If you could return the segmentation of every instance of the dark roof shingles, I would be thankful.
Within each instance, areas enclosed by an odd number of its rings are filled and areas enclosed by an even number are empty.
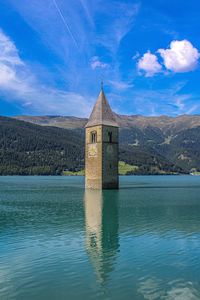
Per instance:
[[[105,125],[118,127],[114,114],[111,109],[107,100],[104,93],[103,89],[102,89],[96,102],[89,119],[85,127],[89,127],[99,125]]]

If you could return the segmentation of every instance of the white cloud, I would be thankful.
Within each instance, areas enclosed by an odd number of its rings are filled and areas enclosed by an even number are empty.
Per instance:
[[[139,70],[141,70],[145,72],[145,76],[147,77],[151,77],[158,73],[162,71],[162,67],[158,61],[157,56],[153,54],[149,51],[148,52],[144,54],[142,58],[139,60],[137,65]]]
[[[101,61],[99,57],[98,56],[94,56],[91,58],[91,62],[90,64],[92,69],[95,70],[97,68],[101,68],[103,69],[108,67],[108,64]]]
[[[48,87],[40,83],[31,71],[27,63],[26,63],[20,58],[19,53],[14,43],[0,29],[0,93],[9,101],[14,101],[20,103],[24,108],[31,107],[32,112],[42,114],[67,114],[71,115],[88,116],[90,109],[90,105],[87,105],[94,100],[89,97],[84,97],[78,93],[70,92]]]
[[[186,72],[194,70],[197,66],[199,57],[200,57],[200,53],[198,51],[189,41],[185,40],[179,41],[175,40],[170,43],[170,48],[165,50],[166,49],[159,49],[158,51],[163,59],[164,60],[164,64],[167,69],[172,71],[175,72]]]

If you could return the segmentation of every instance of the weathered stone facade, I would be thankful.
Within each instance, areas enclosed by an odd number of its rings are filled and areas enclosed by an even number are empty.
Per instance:
[[[86,127],[85,157],[85,187],[93,189],[117,189],[119,184],[118,177],[118,127],[113,114],[105,97],[103,90],[102,90],[96,103],[92,113]]]

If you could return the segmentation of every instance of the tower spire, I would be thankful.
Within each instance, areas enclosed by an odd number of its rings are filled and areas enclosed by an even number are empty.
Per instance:
[[[102,79],[101,82],[101,90],[103,90],[104,84]]]
[[[85,127],[89,127],[99,125],[103,125],[119,127],[116,121],[114,113],[113,113],[107,100],[103,89],[103,82],[101,82],[101,90],[98,98],[93,109],[88,121]]]

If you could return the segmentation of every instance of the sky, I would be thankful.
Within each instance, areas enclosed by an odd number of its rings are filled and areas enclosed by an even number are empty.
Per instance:
[[[88,117],[100,91],[101,81],[104,81],[104,89],[113,111],[120,114],[153,116],[162,115],[200,114],[200,69],[199,65],[200,53],[200,0],[194,0],[108,0],[0,0],[0,115],[10,116],[15,115],[65,115],[81,117]]]

